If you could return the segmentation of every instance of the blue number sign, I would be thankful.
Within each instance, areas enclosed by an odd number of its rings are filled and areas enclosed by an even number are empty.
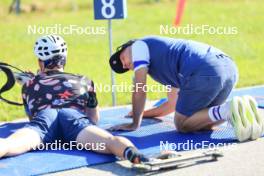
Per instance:
[[[94,0],[94,17],[96,20],[105,19],[122,19],[126,18],[127,14],[126,0]]]

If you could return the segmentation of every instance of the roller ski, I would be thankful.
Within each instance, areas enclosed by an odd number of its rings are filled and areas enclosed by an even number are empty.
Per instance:
[[[148,172],[155,172],[163,170],[172,169],[176,169],[184,166],[198,163],[203,162],[217,161],[218,157],[222,157],[223,155],[222,153],[217,150],[209,150],[211,151],[199,152],[194,152],[182,153],[180,154],[176,152],[170,152],[164,153],[154,158],[152,158],[148,161],[146,162],[142,162],[138,164],[133,164],[133,169],[139,172],[147,173]]]

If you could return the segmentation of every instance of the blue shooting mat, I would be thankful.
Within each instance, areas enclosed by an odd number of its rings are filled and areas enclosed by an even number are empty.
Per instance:
[[[264,86],[258,86],[254,87],[250,87],[238,89],[232,92],[229,97],[231,98],[231,97],[235,96],[250,95],[254,97],[257,101],[260,108],[264,108]]]
[[[236,142],[234,132],[230,126],[222,125],[219,130],[213,131],[195,132],[197,133],[184,134],[176,132],[175,129],[172,116],[161,117],[162,120],[152,119],[143,119],[142,125],[139,130],[131,132],[115,132],[114,134],[122,135],[128,138],[139,148],[141,152],[147,155],[151,155],[156,154],[165,149],[174,149],[178,151],[185,150],[189,150],[198,148],[209,146],[213,144],[218,145],[230,144]],[[46,150],[48,151],[34,151],[14,157],[6,158],[0,160],[0,176],[13,175],[11,176],[20,175],[35,175],[44,174],[76,168],[115,161],[117,159],[112,155],[105,155],[87,151],[76,151],[78,150],[66,151],[62,150],[56,151]],[[104,109],[100,112],[101,117],[100,124],[101,128],[108,128],[116,124],[131,122],[131,119],[124,117],[131,109],[127,106]],[[249,94],[257,98],[260,107],[264,107],[264,86],[260,86],[258,87],[246,88],[235,90],[230,97],[237,95]],[[0,137],[5,138],[12,133],[26,124],[24,121],[19,123],[7,123],[0,126]],[[167,99],[163,99],[155,104],[157,106],[165,102]],[[178,144],[185,144],[183,145],[176,145]]]

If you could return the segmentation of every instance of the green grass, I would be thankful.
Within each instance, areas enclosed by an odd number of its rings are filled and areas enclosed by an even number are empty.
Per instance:
[[[264,18],[263,14],[264,4],[263,0],[224,0],[220,1],[208,0],[193,0],[187,2],[182,26],[189,24],[198,25],[207,24],[211,26],[233,26],[238,28],[238,35],[183,35],[185,34],[165,35],[177,38],[186,38],[209,43],[223,50],[234,58],[240,70],[240,79],[238,87],[250,86],[264,83],[264,78],[261,73],[264,69],[264,63],[263,59],[264,53],[264,25],[263,27]],[[37,1],[42,10],[30,13],[24,13],[19,16],[13,14],[7,15],[7,5],[11,2],[8,0],[2,0],[0,3],[0,61],[7,62],[26,70],[37,71],[37,63],[32,50],[34,42],[39,35],[27,35],[27,29],[28,25],[36,25],[47,26],[56,24],[69,25],[73,24],[81,26],[100,27],[107,27],[107,21],[94,21],[93,14],[92,4],[85,1],[78,0],[77,2],[80,6],[79,10],[75,12],[70,10],[70,0],[61,2],[57,0],[52,2],[45,6],[45,1]],[[176,1],[170,0],[162,0],[158,3],[151,3],[145,0],[129,0],[128,5],[128,18],[125,20],[119,20],[113,21],[113,31],[114,47],[127,40],[153,34],[159,34],[160,25],[171,25],[175,15]],[[63,35],[69,46],[69,57],[66,69],[67,72],[72,72],[86,75],[91,78],[97,83],[110,84],[110,69],[108,65],[109,50],[108,47],[108,37],[106,33],[105,35]],[[4,103],[0,103],[0,121],[6,121],[25,116],[23,108],[11,106]],[[17,86],[3,96],[13,100],[21,101],[20,94],[21,87]],[[100,106],[111,106],[111,93],[98,93]],[[118,93],[118,104],[127,104],[131,102],[131,96],[127,93]],[[125,82],[129,84],[131,81],[132,74],[116,75],[117,83]],[[164,96],[164,94],[148,93],[148,99],[156,99]],[[30,4],[32,1],[26,0],[22,2],[26,5]],[[3,73],[0,73],[0,82],[4,81]],[[152,80],[148,83],[155,84]]]

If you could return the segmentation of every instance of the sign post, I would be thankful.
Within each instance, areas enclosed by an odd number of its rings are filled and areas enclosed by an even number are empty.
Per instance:
[[[108,27],[109,45],[110,57],[112,54],[112,20],[115,19],[123,19],[127,17],[127,11],[126,0],[94,0],[94,16],[95,20],[108,20]],[[115,75],[113,71],[111,69],[111,82],[113,90],[112,91],[112,105],[115,106],[116,106],[116,98],[115,81]]]
[[[16,14],[19,15],[20,13],[20,0],[16,0],[15,8],[16,10]]]

